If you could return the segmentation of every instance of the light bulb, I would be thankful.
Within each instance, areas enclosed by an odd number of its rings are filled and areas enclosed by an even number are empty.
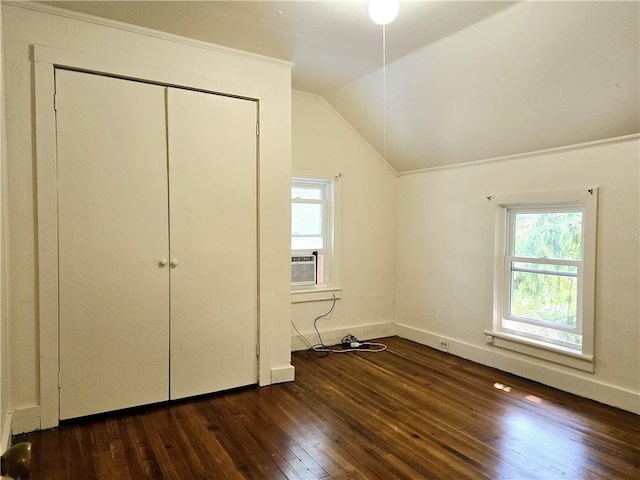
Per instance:
[[[374,23],[381,25],[385,25],[393,21],[396,17],[399,11],[399,0],[369,0],[368,8],[369,16]]]

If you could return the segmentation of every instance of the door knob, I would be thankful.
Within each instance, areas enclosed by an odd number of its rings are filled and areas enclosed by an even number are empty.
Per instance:
[[[166,259],[162,259],[158,261],[159,265],[159,266],[163,267],[167,265],[168,261]]]
[[[178,264],[179,263],[177,259],[172,259],[170,263],[171,267],[176,267]]]

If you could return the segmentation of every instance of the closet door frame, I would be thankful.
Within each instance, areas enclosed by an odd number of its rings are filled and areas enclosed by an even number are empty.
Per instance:
[[[55,70],[59,68],[100,74],[172,87],[196,89],[216,94],[231,95],[256,101],[260,118],[260,97],[258,91],[243,91],[241,86],[236,92],[212,91],[202,87],[203,78],[188,72],[176,72],[128,61],[33,44],[31,54],[34,70],[35,129],[37,234],[37,301],[39,323],[40,399],[39,412],[33,411],[33,417],[39,416],[40,429],[56,427],[60,420],[59,376],[58,275],[57,174],[55,95]],[[257,324],[260,355],[258,359],[258,384],[262,386],[272,384],[270,326],[261,315],[263,300],[260,294],[263,278],[262,273],[258,279],[258,301]],[[260,204],[260,143],[258,143],[257,175],[258,181],[257,199]],[[258,240],[257,254],[259,265],[261,261],[261,244]],[[259,213],[257,231],[260,237],[261,223]]]

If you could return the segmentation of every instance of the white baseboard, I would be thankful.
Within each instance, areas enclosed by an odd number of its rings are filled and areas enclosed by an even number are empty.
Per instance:
[[[457,356],[556,388],[570,393],[634,413],[640,415],[640,393],[586,378],[576,371],[575,375],[569,371],[553,364],[546,365],[542,360],[535,360],[520,354],[488,345],[481,347],[458,341],[449,338],[445,338],[449,345],[448,352]],[[397,324],[397,336],[437,349],[444,350],[438,345],[443,336],[428,331],[405,325]]]
[[[292,365],[288,364],[278,365],[272,366],[271,371],[271,383],[273,384],[286,382],[293,381],[295,377],[295,369]]]
[[[11,434],[14,435],[31,432],[41,429],[41,411],[40,406],[34,406],[18,409],[13,412],[11,420]]]
[[[386,323],[376,324],[354,327],[343,327],[339,329],[327,330],[321,330],[322,340],[325,345],[335,345],[340,344],[342,339],[348,334],[352,334],[360,340],[370,340],[380,338],[388,337],[396,335],[396,324],[391,322]],[[319,344],[318,335],[314,332],[312,333],[303,334],[306,341],[302,340],[299,335],[292,335],[291,340],[291,351],[308,350],[310,345]]]

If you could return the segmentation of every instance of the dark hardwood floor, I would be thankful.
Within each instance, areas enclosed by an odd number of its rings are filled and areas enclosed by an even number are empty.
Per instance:
[[[293,355],[297,381],[263,388],[253,388],[63,423],[62,427],[15,438],[33,443],[32,479],[54,480],[231,479],[550,479],[640,479],[640,416],[608,407],[394,337],[381,340],[389,347],[386,352],[334,354],[321,358],[302,351]]]

